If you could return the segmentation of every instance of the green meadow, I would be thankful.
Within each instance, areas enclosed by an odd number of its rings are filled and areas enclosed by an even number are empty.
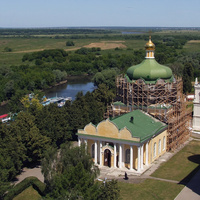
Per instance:
[[[78,49],[82,47],[86,47],[90,48],[95,47],[99,47],[102,49],[101,54],[116,53],[120,54],[123,53],[128,53],[126,54],[132,53],[133,50],[137,50],[143,48],[146,41],[142,40],[113,40],[107,39],[109,40],[101,39],[72,39],[76,46],[66,46],[66,41],[68,41],[68,39],[58,39],[45,37],[29,38],[15,38],[9,37],[11,38],[0,38],[0,66],[4,66],[17,65],[23,64],[22,59],[23,55],[26,53],[30,53],[40,51],[47,49],[63,49],[67,51],[73,51]],[[3,50],[7,47],[12,48],[12,52],[6,52]],[[114,51],[118,46],[119,50],[118,51]]]
[[[104,55],[109,53],[118,54],[128,54],[135,50],[144,49],[145,44],[148,39],[148,33],[144,33],[146,34],[146,40],[140,39],[125,39],[119,34],[109,34],[107,39],[100,38],[104,35],[90,34],[88,38],[87,37],[83,38],[75,39],[60,38],[56,38],[56,35],[38,35],[30,38],[9,36],[0,37],[0,66],[18,65],[23,64],[21,60],[25,53],[30,53],[38,51],[41,51],[45,49],[63,49],[67,51],[73,51],[78,49],[82,47],[100,47],[102,51],[100,53]],[[200,31],[184,30],[164,30],[152,33],[152,38],[155,36],[164,36],[168,37],[177,36],[185,36],[185,38],[190,37],[190,38],[195,37],[200,37]],[[188,40],[181,50],[177,51],[194,52],[200,52],[200,40]],[[66,46],[66,41],[73,40],[76,46]],[[6,52],[3,50],[7,47],[12,48],[12,52]],[[62,34],[58,37],[69,37],[73,35],[62,35]],[[118,47],[118,51],[114,51],[116,47]],[[85,36],[84,34],[79,36]]]

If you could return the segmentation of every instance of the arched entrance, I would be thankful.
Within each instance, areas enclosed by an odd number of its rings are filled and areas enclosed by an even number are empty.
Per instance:
[[[104,154],[104,166],[112,167],[111,166],[111,151],[109,149],[105,149]]]

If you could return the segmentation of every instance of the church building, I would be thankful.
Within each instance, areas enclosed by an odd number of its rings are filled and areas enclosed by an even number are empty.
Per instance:
[[[113,104],[109,106],[105,115],[105,120],[95,125],[91,123],[85,126],[83,130],[78,130],[78,139],[79,145],[85,144],[96,165],[117,168],[126,168],[130,170],[134,170],[140,172],[167,151],[175,149],[189,138],[190,134],[189,123],[191,112],[186,109],[187,105],[182,90],[182,79],[174,76],[170,68],[160,64],[155,60],[155,46],[150,37],[145,46],[146,54],[144,61],[137,65],[129,67],[125,75],[119,75],[116,80],[116,98]]]
[[[78,130],[78,139],[79,145],[84,142],[89,152],[94,160],[95,164],[99,164],[101,166],[105,166],[117,168],[123,168],[125,167],[131,170],[135,169],[139,172],[143,169],[144,165],[148,166],[150,164],[156,159],[160,156],[166,152],[167,125],[163,123],[144,112],[140,110],[136,110],[114,118],[105,120],[96,125],[96,126],[91,123],[85,126],[83,130]]]

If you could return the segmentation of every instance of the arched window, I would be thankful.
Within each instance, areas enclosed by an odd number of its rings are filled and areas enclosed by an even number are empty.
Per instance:
[[[163,138],[163,150],[165,150],[165,146],[166,142],[165,135]]]
[[[162,153],[161,152],[161,139],[159,139],[158,150],[158,154]]]
[[[153,153],[153,157],[156,157],[156,141],[154,144]]]
[[[125,163],[130,163],[130,149],[126,149],[125,154]]]
[[[95,150],[95,144],[92,144],[91,149],[91,155],[93,159],[95,156],[95,152],[94,154]]]

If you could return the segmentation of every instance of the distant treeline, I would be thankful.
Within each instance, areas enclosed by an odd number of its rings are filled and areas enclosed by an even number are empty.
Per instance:
[[[2,28],[1,30],[0,28],[0,35],[4,36],[9,35],[23,36],[38,35],[48,35],[65,34],[106,34],[115,32],[117,32],[113,30],[95,29],[61,29],[63,28],[57,29],[51,28],[37,29],[33,29],[29,28],[25,29],[6,29]]]
[[[117,30],[85,29],[0,29],[0,37],[2,38],[6,37],[17,38],[38,38],[38,37],[42,38],[63,39],[97,39],[118,40],[144,40],[146,41],[149,34],[149,33],[145,31],[132,34],[123,34],[121,30]],[[152,32],[152,37],[155,44],[155,41],[164,41],[162,42],[169,41],[175,41],[179,40],[183,44],[190,40],[200,40],[200,34],[168,34],[167,36],[163,34],[157,34],[158,30],[155,31],[157,32]]]

